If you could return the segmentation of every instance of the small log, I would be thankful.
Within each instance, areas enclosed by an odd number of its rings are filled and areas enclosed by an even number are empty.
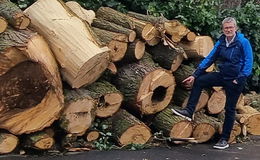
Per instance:
[[[258,124],[260,123],[260,112],[259,112],[255,109],[250,106],[237,106],[237,110],[238,114],[236,115],[236,119],[241,123],[245,125],[248,133],[254,135],[260,135],[260,128]]]
[[[6,21],[4,17],[0,16],[0,33],[4,32],[6,29],[8,25],[8,22]]]
[[[210,114],[219,114],[222,110],[223,112],[225,105],[226,101],[226,97],[225,92],[223,89],[218,91],[213,91],[213,92],[208,101],[207,109]]]
[[[95,111],[97,106],[97,102],[95,98],[93,98],[91,93],[88,91],[84,89],[77,89],[75,90],[66,90],[64,91],[65,97],[65,105],[64,110],[60,117],[59,121],[60,127],[64,129],[67,133],[73,134],[79,136],[83,135],[86,131],[91,125],[95,117]]]
[[[162,110],[170,103],[175,86],[174,78],[170,72],[162,68],[156,66],[154,62],[152,61],[151,56],[146,52],[144,56],[140,61],[122,66],[118,69],[118,73],[114,80],[114,83],[117,87],[124,95],[124,100],[130,108],[128,109],[134,110],[142,114],[153,114]]]
[[[108,48],[102,46],[98,39],[90,28],[90,26],[79,18],[60,0],[38,0],[25,10],[25,13],[30,17],[31,21],[31,26],[37,31],[43,35],[48,41],[55,56],[61,67],[61,72],[65,81],[66,81],[74,88],[78,88],[84,85],[90,84],[99,78],[104,70],[107,68],[109,61]]]
[[[156,114],[152,121],[152,126],[153,126],[157,129],[155,130],[163,131],[164,134],[169,137],[174,138],[186,138],[191,136],[192,132],[192,123],[183,118],[179,116],[174,115],[170,109],[177,106],[174,106],[170,105],[162,111]]]
[[[85,136],[84,136],[87,142],[92,142],[96,140],[98,140],[98,139],[100,136],[100,134],[98,130],[88,130],[85,134]]]
[[[212,38],[208,36],[196,36],[195,40],[191,42],[187,42],[183,41],[180,43],[179,44],[180,47],[182,47],[189,58],[199,58],[197,57],[205,58],[210,52],[213,49],[214,45]]]
[[[110,50],[109,55],[112,62],[116,62],[121,60],[124,57],[127,50],[127,47],[128,37],[124,34],[113,32],[112,32],[105,30],[93,27],[92,28],[93,30],[102,42],[106,45],[107,45]]]
[[[192,135],[198,142],[199,143],[207,142],[209,140],[213,137],[221,124],[218,122],[216,118],[208,116],[202,112],[196,112],[195,116],[194,117],[194,127]]]
[[[122,146],[130,144],[145,144],[151,137],[152,136],[150,128],[145,125],[145,124],[129,113],[126,110],[120,109],[115,115],[107,119],[105,123],[109,124],[108,129],[119,143]]]
[[[195,110],[195,112],[199,111],[206,107],[208,103],[209,98],[209,94],[208,91],[204,90],[202,90],[202,91],[197,104]],[[181,106],[183,107],[181,108],[185,108],[187,106],[188,100],[189,98],[187,97],[184,101]]]
[[[254,93],[256,92],[253,92],[246,94],[244,98],[244,101],[245,105],[249,105],[258,110],[259,112],[260,110],[260,94]]]
[[[119,92],[121,91],[117,90],[115,86],[108,82],[103,80],[104,81],[97,81],[93,83],[85,88],[86,89],[92,93],[92,97],[95,97],[95,99],[98,99],[98,106],[96,110],[96,116],[104,118],[109,117],[115,114],[119,109],[123,100],[123,95]]]
[[[159,34],[156,28],[152,25],[148,23],[137,19],[126,15],[111,8],[107,7],[101,7],[97,10],[96,14],[97,18],[106,20],[122,26],[129,29],[133,29],[137,34],[138,36],[143,38],[145,41],[150,40],[154,37],[155,37]]]
[[[0,15],[4,17],[8,22],[10,25],[18,29],[26,29],[27,27],[30,23],[30,19],[23,13],[21,9],[9,0],[1,0],[0,7]]]
[[[166,18],[161,16],[162,17],[157,17],[149,15],[140,14],[140,13],[133,12],[129,11],[131,12],[127,12],[128,17],[129,16],[140,20],[149,22],[153,24],[154,25],[162,24],[167,21],[168,21]]]
[[[117,24],[101,19],[94,19],[93,23],[90,25],[93,27],[98,28],[109,31],[123,34],[128,36],[128,40],[129,42],[133,42],[136,38],[136,32],[130,29],[126,28],[123,27]]]
[[[14,135],[7,133],[0,133],[0,154],[4,154],[11,153],[17,146],[19,142],[19,139]]]
[[[69,1],[65,3],[66,5],[67,6],[80,18],[83,20],[87,21],[89,25],[91,25],[95,19],[95,12],[92,10],[87,10],[82,7],[81,6],[80,4],[74,1]]]
[[[60,76],[58,70],[58,68],[52,53],[44,39],[39,35],[28,30],[24,30],[16,31],[8,28],[0,37],[1,44],[0,46],[1,50],[0,75],[1,88],[0,97],[0,127],[7,130],[16,135],[34,132],[49,126],[58,118],[60,112],[63,107],[63,96]],[[10,46],[16,46],[19,50],[15,48]]]
[[[177,70],[181,64],[183,59],[184,50],[181,48],[180,47],[172,48],[168,46],[165,46],[162,42],[152,47],[147,47],[147,52],[153,55],[152,56],[152,57],[155,62],[159,63],[159,65],[166,69],[170,70],[173,72]]]
[[[189,32],[185,35],[183,39],[186,41],[191,42],[195,41],[197,36],[196,35],[195,33],[190,31],[191,32]]]
[[[54,137],[53,139],[53,134],[49,134],[49,132],[45,130],[37,132],[27,135],[26,136],[24,146],[24,147],[29,148],[31,148],[39,150],[47,150],[53,147],[53,146],[55,142]]]

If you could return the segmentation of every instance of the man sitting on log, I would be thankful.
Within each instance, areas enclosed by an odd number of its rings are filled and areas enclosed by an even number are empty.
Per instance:
[[[237,32],[237,24],[235,19],[231,17],[226,17],[222,22],[222,27],[223,34],[220,38],[216,43],[213,49],[210,53],[201,63],[194,73],[183,81],[184,86],[192,89],[186,108],[181,110],[173,109],[173,113],[180,116],[184,117],[189,120],[192,120],[192,116],[195,110],[195,107],[197,103],[203,88],[208,88],[214,86],[222,86],[225,90],[226,94],[225,115],[222,134],[221,133],[220,140],[212,147],[219,149],[224,149],[229,147],[228,140],[234,123],[235,117],[235,112],[236,104],[246,82],[247,77],[251,74],[252,70],[253,62],[253,55],[251,46],[249,40],[241,33]],[[220,62],[218,66],[220,72],[214,72],[206,73],[205,70],[212,64],[217,60]]]

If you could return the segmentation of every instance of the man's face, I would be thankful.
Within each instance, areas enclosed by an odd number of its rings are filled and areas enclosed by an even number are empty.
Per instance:
[[[223,32],[226,37],[231,37],[232,38],[234,36],[237,29],[237,28],[233,22],[226,22],[228,23],[224,23],[223,26]]]

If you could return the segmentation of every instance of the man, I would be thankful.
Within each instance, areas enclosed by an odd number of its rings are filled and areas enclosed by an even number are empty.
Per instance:
[[[203,88],[209,88],[213,86],[223,86],[226,94],[225,117],[223,126],[223,130],[219,141],[212,147],[219,149],[224,149],[229,147],[228,140],[234,123],[235,117],[235,112],[236,104],[245,84],[247,77],[251,74],[253,63],[253,55],[251,46],[249,41],[244,36],[242,33],[237,32],[237,24],[235,19],[231,17],[226,17],[222,22],[222,26],[223,34],[220,38],[216,43],[214,47],[207,57],[202,61],[194,73],[183,81],[184,86],[190,88],[192,87],[191,93],[186,108],[181,110],[174,109],[172,110],[174,114],[181,116],[191,121],[197,103]],[[217,60],[219,62],[218,66],[219,70],[218,72],[205,73],[205,71],[210,65]]]

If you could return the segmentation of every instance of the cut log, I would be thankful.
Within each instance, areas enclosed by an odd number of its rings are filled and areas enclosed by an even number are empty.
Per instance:
[[[119,109],[123,100],[123,96],[119,90],[117,90],[115,86],[106,81],[97,81],[86,87],[86,89],[92,93],[94,95],[91,97],[94,97],[99,100],[97,109],[96,110],[96,116],[104,118],[109,117],[115,114]]]
[[[180,47],[172,48],[168,46],[165,46],[162,42],[152,47],[147,47],[147,52],[153,55],[152,56],[152,57],[155,62],[159,63],[159,65],[166,69],[170,70],[173,72],[177,70],[181,64],[183,59],[184,50],[181,48]]]
[[[142,41],[138,39],[137,39],[133,42],[128,44],[128,47],[124,57],[123,56],[123,60],[118,63],[122,63],[120,64],[124,63],[130,63],[135,62],[141,59],[143,56],[145,52],[145,43]]]
[[[74,1],[69,1],[65,3],[77,16],[83,20],[87,21],[89,25],[91,25],[95,18],[95,12],[92,10],[87,10],[80,6],[80,4]]]
[[[149,22],[153,24],[154,25],[163,24],[163,23],[168,21],[166,18],[161,16],[162,17],[157,17],[149,15],[140,14],[140,13],[133,12],[129,11],[131,12],[127,12],[128,17],[129,16],[140,20]]]
[[[190,31],[187,27],[182,24],[177,20],[172,20],[168,21],[164,23],[164,27],[166,31],[167,34],[171,35],[171,39],[172,41],[178,43],[176,42],[180,42],[183,37],[187,35]]]
[[[107,47],[101,48],[101,46],[88,24],[84,22],[74,14],[72,12],[61,0],[39,0],[25,10],[25,13],[28,14],[31,20],[32,27],[44,36],[48,41],[55,55],[55,56],[61,67],[61,72],[65,80],[74,88],[78,88],[84,85],[87,85],[93,82],[99,78],[104,70],[107,68],[109,62],[108,49]]]
[[[42,37],[29,31],[19,32],[10,29],[0,35],[1,47],[2,51],[1,56],[1,68],[0,79],[1,85],[0,94],[0,127],[7,130],[16,135],[19,134],[35,132],[51,125],[58,117],[60,112],[63,107],[63,96],[61,82],[57,65],[47,44]],[[19,50],[8,45],[16,46],[21,50]]]
[[[130,29],[126,28],[114,23],[101,19],[94,19],[93,23],[90,25],[93,27],[98,28],[109,31],[123,34],[128,36],[128,40],[129,42],[133,42],[136,38],[136,32]]]
[[[113,32],[112,32],[105,30],[93,27],[92,28],[93,30],[102,42],[106,45],[107,45],[110,50],[109,55],[112,62],[116,62],[121,60],[124,57],[127,50],[127,47],[128,37],[124,34]]]
[[[222,110],[223,112],[225,105],[226,101],[226,97],[225,92],[223,89],[218,91],[213,91],[213,92],[208,101],[207,109],[210,114],[219,114]]]
[[[6,21],[4,17],[0,16],[0,33],[4,32],[6,29],[8,25],[8,22]]]
[[[221,125],[220,122],[218,122],[216,118],[208,116],[201,111],[202,112],[197,112],[194,117],[194,127],[193,131],[192,136],[193,137],[200,143],[206,142],[212,138],[220,126]]]
[[[14,135],[6,133],[0,133],[0,154],[6,154],[12,152],[17,146],[19,142],[19,139]]]
[[[179,42],[179,46],[183,48],[189,58],[196,58],[200,57],[205,58],[210,52],[213,49],[214,45],[212,38],[208,36],[196,36],[195,40],[191,42],[187,42],[183,41],[180,43]]]
[[[106,120],[106,123],[110,124],[108,129],[119,143],[122,146],[130,144],[145,144],[150,139],[152,135],[149,126],[148,128],[145,124],[129,113],[126,110],[120,109],[115,115],[111,117]]]
[[[97,105],[97,99],[93,98],[90,92],[84,89],[77,89],[73,90],[65,90],[65,105],[64,110],[60,117],[60,127],[64,129],[67,133],[73,134],[79,136],[83,135],[86,131],[91,125],[95,117],[95,112]]]
[[[259,125],[260,117],[260,112],[259,112],[255,109],[250,106],[237,106],[237,110],[238,114],[236,115],[236,119],[241,123],[245,125],[248,133],[254,135],[260,135],[260,129]]]
[[[187,104],[190,94],[190,91],[185,90],[180,87],[176,87],[173,95],[172,103],[176,104],[178,106],[182,106],[180,107],[185,108]],[[209,97],[209,95],[207,91],[203,90],[200,96],[197,104],[195,110],[195,112],[202,110],[205,106],[206,107]]]
[[[29,148],[31,148],[39,150],[47,150],[49,149],[54,145],[55,141],[53,137],[53,134],[49,134],[48,131],[44,130],[42,131],[36,132],[28,135],[27,134],[25,139],[26,139],[24,143],[24,147]]]
[[[0,15],[4,17],[8,22],[10,25],[18,29],[26,29],[27,27],[30,23],[30,19],[23,13],[21,9],[9,0],[1,0],[0,7]]]
[[[162,110],[170,103],[175,86],[174,78],[170,72],[162,68],[155,66],[154,62],[152,61],[151,56],[146,52],[144,56],[140,61],[122,66],[118,69],[118,73],[116,78],[115,78],[114,82],[119,90],[124,94],[124,100],[131,109],[136,111],[142,114],[153,114]]]
[[[260,110],[260,94],[254,93],[256,92],[253,92],[246,94],[244,98],[244,103],[245,105],[249,105],[258,110],[259,112]]]
[[[97,18],[106,20],[122,26],[129,29],[133,29],[137,34],[138,36],[143,38],[145,41],[150,40],[154,37],[156,37],[159,33],[156,28],[152,25],[148,23],[137,19],[126,15],[111,8],[107,7],[101,7],[97,10],[96,14]]]
[[[175,106],[170,105],[162,111],[155,115],[154,120],[153,118],[152,125],[159,131],[163,131],[163,132],[167,137],[176,138],[186,138],[191,136],[192,132],[192,123],[187,120],[179,116],[174,115],[170,109],[177,106]]]
[[[195,33],[190,31],[191,32],[189,32],[184,36],[184,40],[190,42],[192,42],[196,40],[196,34]]]
[[[85,135],[85,138],[87,142],[92,142],[96,140],[98,140],[98,139],[100,136],[100,134],[98,130],[88,130]]]

